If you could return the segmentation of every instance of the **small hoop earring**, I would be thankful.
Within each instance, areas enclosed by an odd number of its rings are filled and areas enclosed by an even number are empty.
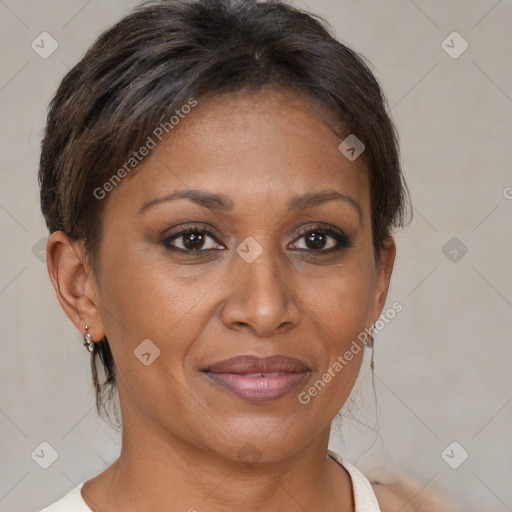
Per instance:
[[[94,348],[94,343],[91,339],[91,334],[87,332],[89,328],[89,327],[87,324],[85,327],[86,333],[84,336],[84,340],[83,344],[87,349],[90,353],[92,353]]]

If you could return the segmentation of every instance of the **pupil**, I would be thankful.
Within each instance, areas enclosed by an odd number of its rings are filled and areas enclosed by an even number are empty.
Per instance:
[[[324,239],[325,235],[323,234],[311,233],[307,236],[306,240],[308,245],[308,242],[312,242],[314,250],[315,249],[319,249],[323,248]]]
[[[203,234],[199,233],[195,232],[197,233],[189,233],[189,234],[185,236],[184,242],[184,246],[188,249],[197,249],[201,247],[202,246],[203,238]],[[197,243],[199,246],[198,248],[196,245]]]

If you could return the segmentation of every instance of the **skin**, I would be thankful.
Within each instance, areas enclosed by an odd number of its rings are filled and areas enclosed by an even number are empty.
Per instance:
[[[85,483],[81,493],[92,511],[188,510],[229,511],[354,511],[350,475],[326,454],[331,423],[352,390],[362,362],[363,349],[306,405],[299,403],[298,394],[309,389],[366,328],[370,328],[383,310],[395,256],[395,246],[391,236],[376,259],[373,250],[367,170],[362,158],[350,161],[337,149],[341,141],[304,98],[295,93],[267,90],[257,93],[244,91],[203,100],[132,174],[107,195],[97,276],[91,271],[80,242],[71,242],[61,230],[50,235],[47,251],[49,273],[61,305],[82,334],[89,324],[92,340],[108,337],[117,367],[119,396],[123,421],[123,443],[120,458],[98,476]],[[277,401],[262,403],[248,402],[214,385],[199,371],[209,364],[241,354],[264,356],[280,353],[305,361],[311,371],[298,389]],[[162,241],[178,229],[196,224],[205,225],[213,234],[195,254],[174,252]],[[197,189],[227,196],[233,204],[232,210],[209,209],[185,198],[163,202],[139,212],[145,203],[183,189]],[[320,224],[324,231],[331,225],[348,235],[351,245],[333,253],[321,253],[338,244],[330,233],[316,251],[299,230]],[[288,207],[292,196],[335,190],[353,200],[331,200],[297,212]],[[264,251],[250,264],[236,253],[236,248],[248,237],[253,237]],[[144,339],[151,339],[161,354],[147,367],[133,353]],[[239,459],[238,451],[251,442],[262,458],[250,467]],[[181,236],[169,242],[182,249],[190,238]]]

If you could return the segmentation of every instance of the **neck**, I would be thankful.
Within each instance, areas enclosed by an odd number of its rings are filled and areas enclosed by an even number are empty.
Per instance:
[[[242,510],[250,512],[268,512],[284,509],[288,512],[303,512],[307,510],[335,510],[341,512],[353,512],[354,504],[351,480],[346,470],[326,454],[329,437],[329,429],[308,445],[278,461],[266,461],[262,459],[254,463],[228,459],[207,448],[195,446],[155,431],[132,428],[125,423],[123,430],[123,443],[120,457],[109,468],[96,478],[84,484],[82,495],[87,504],[94,512],[102,510],[130,512],[144,510],[159,510],[187,512],[232,512]]]

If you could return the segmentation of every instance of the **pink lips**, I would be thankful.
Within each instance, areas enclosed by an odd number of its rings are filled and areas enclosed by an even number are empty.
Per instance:
[[[297,388],[311,369],[303,362],[297,359],[282,355],[276,355],[264,358],[247,355],[243,355],[212,364],[203,371],[213,382],[242,398],[250,401],[265,402],[281,398]]]

